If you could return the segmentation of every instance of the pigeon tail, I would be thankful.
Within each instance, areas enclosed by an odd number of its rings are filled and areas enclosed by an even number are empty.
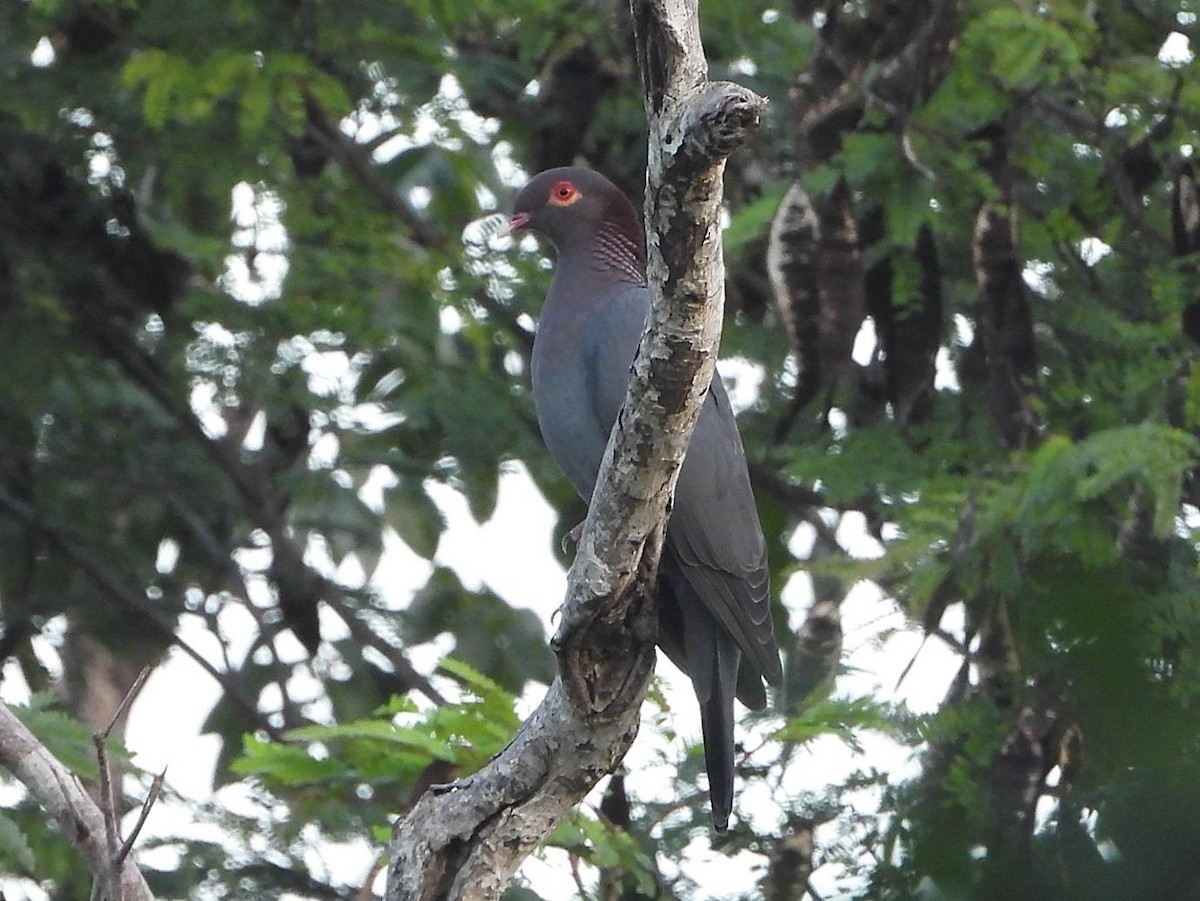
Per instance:
[[[734,714],[733,707],[742,652],[727,633],[716,633],[716,663],[711,672],[712,683],[706,700],[701,702],[701,723],[714,829],[718,832],[726,832],[732,808],[734,792]],[[697,688],[698,697],[703,693]]]

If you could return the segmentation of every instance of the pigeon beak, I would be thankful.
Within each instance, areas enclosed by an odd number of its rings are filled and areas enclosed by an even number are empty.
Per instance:
[[[509,231],[514,231],[525,227],[530,219],[530,214],[526,212],[519,212],[512,215],[508,222]]]

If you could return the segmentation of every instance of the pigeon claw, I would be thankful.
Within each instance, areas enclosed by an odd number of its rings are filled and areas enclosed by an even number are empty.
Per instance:
[[[564,534],[560,545],[563,553],[566,554],[569,549],[569,545],[573,544],[578,545],[582,537],[586,521],[581,522]]]

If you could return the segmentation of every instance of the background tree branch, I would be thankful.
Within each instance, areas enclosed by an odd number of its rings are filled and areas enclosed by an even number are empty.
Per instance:
[[[584,534],[570,573],[560,626],[554,638],[560,672],[543,701],[509,746],[481,771],[459,783],[430,789],[394,829],[386,899],[498,898],[517,866],[602,776],[618,765],[637,734],[641,704],[654,663],[655,609],[652,592],[671,491],[716,362],[724,297],[719,217],[724,160],[757,126],[765,101],[737,85],[708,83],[695,1],[632,4],[650,127],[646,210],[651,308],[629,391],[601,467]]]

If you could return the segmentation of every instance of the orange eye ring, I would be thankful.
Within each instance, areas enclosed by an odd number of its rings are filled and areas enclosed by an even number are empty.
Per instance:
[[[549,199],[550,204],[558,206],[567,206],[577,201],[581,195],[575,186],[571,181],[564,180],[556,183],[551,189]]]

